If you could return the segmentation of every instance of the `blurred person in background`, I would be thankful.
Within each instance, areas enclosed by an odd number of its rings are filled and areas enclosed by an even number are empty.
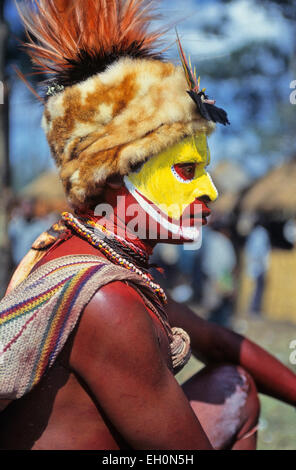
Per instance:
[[[269,234],[267,230],[261,225],[258,222],[247,239],[245,248],[247,268],[247,272],[248,274],[254,282],[254,287],[249,307],[250,313],[259,314],[262,308],[262,301],[264,292],[266,277],[268,271],[270,259],[271,245]]]
[[[207,313],[208,320],[224,326],[230,326],[234,308],[235,279],[234,275],[237,263],[236,254],[228,232],[227,228],[217,222],[205,229],[204,238],[202,249],[202,271],[205,277],[203,289],[203,305]]]
[[[56,214],[48,214],[43,203],[37,199],[31,198],[24,198],[15,207],[12,212],[8,228],[9,237],[11,242],[11,248],[13,261],[16,267],[18,265],[30,249],[33,243],[41,233],[47,230],[57,219]]]
[[[197,303],[201,302],[203,287],[202,256],[203,251],[202,248],[191,250],[184,249],[184,247],[179,247],[179,255],[178,262],[176,266],[177,270],[181,273],[183,277],[182,281],[172,292],[172,297],[178,302],[182,303],[191,301]],[[204,239],[204,232],[203,234],[203,241]]]

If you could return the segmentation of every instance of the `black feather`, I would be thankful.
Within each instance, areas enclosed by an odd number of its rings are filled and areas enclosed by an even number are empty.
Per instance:
[[[192,90],[188,92],[189,96],[191,97],[197,106],[198,110],[202,117],[209,121],[212,121],[216,123],[220,123],[224,125],[230,124],[226,111],[221,108],[219,108],[213,104],[205,103],[202,98],[209,99],[202,91],[198,93]]]
[[[205,103],[203,105],[206,109],[209,116],[210,116],[210,120],[216,123],[220,123],[224,125],[230,125],[226,111],[214,105]]]

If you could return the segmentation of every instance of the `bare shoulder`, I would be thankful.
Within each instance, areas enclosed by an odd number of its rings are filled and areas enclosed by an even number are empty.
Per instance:
[[[99,360],[101,365],[99,369],[103,370],[106,364],[118,362],[118,367],[134,367],[133,361],[140,356],[145,363],[145,358],[153,357],[153,362],[158,361],[160,354],[159,346],[152,320],[140,295],[129,284],[119,281],[105,286],[98,291],[86,308],[81,318],[73,344],[70,359],[70,366],[80,373],[87,373],[86,368],[94,368]]]
[[[70,356],[70,366],[87,385],[96,401],[115,428],[131,447],[137,449],[182,449],[209,448],[209,444],[184,393],[169,369],[164,356],[161,352],[153,322],[140,295],[131,287],[122,282],[117,282],[100,289],[83,313],[74,340]]]

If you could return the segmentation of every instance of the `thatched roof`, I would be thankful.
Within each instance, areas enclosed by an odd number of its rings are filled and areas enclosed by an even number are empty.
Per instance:
[[[221,195],[228,193],[237,193],[249,186],[250,182],[250,178],[247,174],[245,170],[237,163],[227,160],[221,160],[218,164],[213,170],[210,170],[210,174],[212,175],[214,182],[218,189]]]
[[[236,193],[227,192],[221,195],[220,195],[218,199],[211,206],[212,210],[216,213],[227,214],[231,214],[234,210],[239,200],[240,194]]]
[[[214,170],[210,171],[210,173],[217,188],[219,193],[218,199],[213,203],[212,208],[215,214],[231,215],[234,210],[239,200],[241,192],[250,184],[250,179],[242,167],[235,163],[227,160],[223,160],[216,166]]]
[[[54,171],[47,171],[42,174],[36,179],[22,190],[18,195],[19,197],[33,199],[38,202],[38,214],[43,213],[49,213],[54,212],[59,213],[69,209],[66,199],[62,184],[56,172]]]
[[[65,200],[65,196],[62,184],[59,178],[57,173],[54,171],[48,171],[43,173],[36,179],[22,190],[20,194],[24,197],[40,199],[45,201],[52,200]]]
[[[263,178],[253,185],[253,187],[248,191],[242,199],[241,205],[242,211],[268,213],[269,217],[272,212],[274,216],[285,218],[296,216],[296,160],[293,160],[271,171]]]

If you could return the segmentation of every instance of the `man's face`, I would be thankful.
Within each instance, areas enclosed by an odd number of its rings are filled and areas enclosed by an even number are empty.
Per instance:
[[[141,167],[140,171],[132,173],[127,177],[127,187],[129,181],[135,187],[138,192],[164,212],[170,219],[179,220],[189,206],[198,198],[207,196],[209,200],[214,201],[217,197],[217,191],[206,169],[210,162],[210,154],[207,142],[207,138],[205,134],[200,134],[195,137],[190,137],[152,158]]]
[[[206,218],[210,212],[203,200],[214,201],[218,195],[217,191],[206,169],[210,162],[210,155],[206,135],[202,133],[194,137],[190,137],[152,158],[143,165],[140,170],[129,174],[125,179],[125,186],[144,212],[158,222],[158,232],[165,228],[168,232],[168,240],[173,235],[179,235],[181,242],[196,239],[199,230],[206,222]]]
[[[116,228],[120,228],[122,236],[123,230],[131,236],[147,240],[152,245],[159,242],[183,244],[185,242],[196,241],[200,240],[201,232],[201,227],[207,223],[207,218],[211,212],[205,202],[214,201],[217,197],[218,193],[206,169],[211,160],[205,133],[197,136],[185,139],[178,144],[150,159],[137,171],[130,173],[124,180],[124,187],[116,178],[106,186],[104,199],[112,208],[112,212],[116,219]],[[112,229],[112,224],[107,216],[107,224]]]

